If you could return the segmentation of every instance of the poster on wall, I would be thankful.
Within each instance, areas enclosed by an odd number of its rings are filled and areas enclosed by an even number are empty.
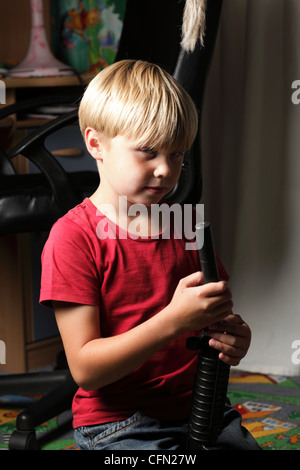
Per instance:
[[[52,42],[55,54],[79,73],[94,73],[113,63],[117,52],[123,25],[123,21],[126,4],[126,0],[55,0],[51,2]]]

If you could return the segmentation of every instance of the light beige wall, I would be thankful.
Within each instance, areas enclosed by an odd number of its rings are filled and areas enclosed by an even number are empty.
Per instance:
[[[219,36],[208,84],[203,116],[203,141],[204,201],[206,218],[212,221],[215,243],[231,275],[231,285],[235,301],[235,313],[240,313],[252,328],[253,336],[251,349],[240,367],[244,369],[269,373],[300,375],[300,364],[292,363],[293,342],[300,339],[300,105],[293,104],[291,98],[294,91],[291,87],[294,80],[300,80],[300,2],[296,0],[224,0]]]

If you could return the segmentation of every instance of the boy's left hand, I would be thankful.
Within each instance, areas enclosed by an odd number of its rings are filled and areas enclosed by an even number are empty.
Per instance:
[[[250,345],[251,339],[251,331],[249,327],[242,319],[239,315],[231,314],[224,321],[210,325],[206,332],[211,338],[209,342],[209,345],[220,352],[219,357],[221,360],[231,366],[235,366],[239,364],[241,360],[246,354]]]

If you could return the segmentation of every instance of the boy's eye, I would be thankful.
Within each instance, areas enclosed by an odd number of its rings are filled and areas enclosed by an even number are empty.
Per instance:
[[[140,148],[139,147],[138,151],[144,154],[149,158],[155,158],[158,154],[159,152],[156,150],[152,148],[144,147]],[[176,151],[169,154],[169,157],[174,158],[183,158],[184,154],[184,152],[180,151]]]
[[[153,149],[145,147],[146,148],[143,148],[139,149],[139,151],[148,155],[148,156],[152,156],[153,157],[157,155],[157,151],[156,151]]]
[[[140,150],[144,153],[155,153],[154,149],[146,147],[142,147]]]
[[[173,152],[171,153],[171,157],[180,158],[182,158],[184,156],[184,152],[179,151],[177,152]]]

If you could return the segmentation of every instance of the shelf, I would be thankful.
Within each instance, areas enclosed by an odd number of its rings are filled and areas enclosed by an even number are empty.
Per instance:
[[[42,87],[52,87],[75,86],[88,84],[94,75],[84,74],[79,77],[75,75],[74,76],[56,77],[50,77],[28,78],[8,78],[2,79],[7,89],[17,88]]]

